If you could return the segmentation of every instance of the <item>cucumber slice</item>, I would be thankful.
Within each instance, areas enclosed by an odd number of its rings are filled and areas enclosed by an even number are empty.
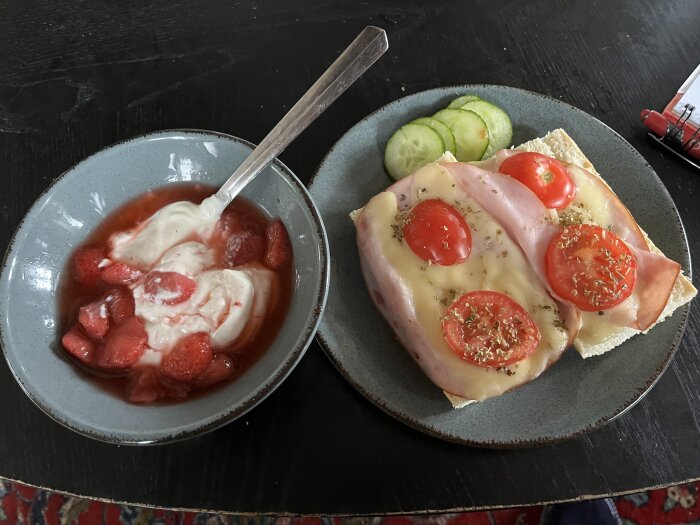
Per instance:
[[[498,150],[506,148],[510,145],[512,137],[512,125],[509,116],[499,107],[483,100],[473,100],[464,104],[461,109],[469,110],[475,112],[485,121],[489,131],[490,137],[490,142],[487,149],[484,154],[483,158],[485,159],[494,155]]]
[[[393,179],[398,180],[412,173],[420,167],[437,159],[445,152],[445,145],[439,133],[426,124],[410,123],[403,126],[392,135],[387,143],[384,160],[385,165],[389,174]]]
[[[487,126],[483,119],[476,113],[470,110],[458,109],[443,109],[432,116],[447,125],[453,133],[456,144],[456,151],[455,155],[458,160],[464,162],[479,160],[482,158],[489,145],[489,131]]]
[[[442,122],[431,117],[423,117],[412,121],[412,123],[428,125],[440,135],[445,145],[445,149],[453,154],[456,154],[456,148],[455,139],[453,134],[449,127]]]
[[[477,95],[471,95],[467,94],[469,95],[464,95],[457,98],[450,102],[450,104],[446,107],[449,109],[460,109],[465,103],[477,100],[482,100]]]

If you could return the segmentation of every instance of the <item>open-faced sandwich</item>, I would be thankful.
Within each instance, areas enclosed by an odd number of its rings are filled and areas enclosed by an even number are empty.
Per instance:
[[[618,346],[639,332],[645,332],[668,317],[679,307],[687,303],[696,295],[697,291],[676,262],[667,259],[639,226],[625,206],[571,138],[564,130],[558,129],[542,137],[520,145],[516,150],[538,153],[554,158],[563,163],[575,184],[576,190],[573,201],[563,209],[556,210],[556,218],[560,225],[593,224],[608,229],[624,240],[638,259],[643,257],[647,273],[636,278],[651,283],[643,297],[639,286],[634,290],[630,298],[613,308],[602,310],[591,308],[582,308],[582,325],[573,345],[584,358],[602,354]],[[497,165],[501,160],[497,157],[491,161]]]
[[[646,331],[691,299],[697,292],[682,272],[679,264],[666,258],[651,242],[628,211],[569,136],[561,129],[510,150],[499,150],[490,160],[473,163],[458,162],[449,153],[394,183],[352,214],[364,278],[374,303],[391,326],[399,340],[434,383],[442,389],[455,407],[497,396],[540,376],[572,343],[584,358],[610,351],[631,336]]]

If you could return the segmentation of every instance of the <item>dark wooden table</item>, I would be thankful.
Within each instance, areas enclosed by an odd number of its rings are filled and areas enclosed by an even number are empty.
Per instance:
[[[391,1],[367,2],[308,0],[240,1],[205,0],[35,1],[10,0],[3,3],[0,30],[0,248],[4,248],[28,207],[50,181],[75,162],[117,140],[153,130],[182,127],[218,130],[258,141],[365,25],[382,25],[389,33],[390,51],[280,157],[306,182],[331,145],[357,120],[394,99],[431,87],[472,82],[512,85],[559,98],[587,111],[620,132],[652,164],[674,198],[685,225],[694,263],[700,261],[700,173],[649,144],[637,116],[642,107],[661,109],[698,63],[700,3],[694,0],[659,2],[655,0],[426,2]],[[72,493],[134,503],[238,512],[356,514],[465,509],[587,498],[665,485],[700,477],[700,301],[692,305],[686,334],[670,368],[643,402],[611,424],[578,440],[523,450],[492,451],[457,446],[423,435],[382,413],[345,383],[315,343],[291,377],[254,412],[214,433],[182,443],[148,448],[116,447],[85,439],[53,423],[22,394],[4,362],[0,363],[0,476]]]

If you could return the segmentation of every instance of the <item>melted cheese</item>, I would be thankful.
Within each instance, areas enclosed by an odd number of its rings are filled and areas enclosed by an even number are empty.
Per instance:
[[[435,383],[447,392],[468,399],[481,400],[498,395],[526,382],[542,373],[550,363],[557,359],[566,346],[567,337],[558,320],[557,308],[521,251],[489,213],[461,190],[444,168],[436,164],[431,164],[414,173],[412,201],[439,199],[453,206],[463,214],[471,229],[473,244],[470,257],[462,263],[451,266],[431,265],[419,258],[397,234],[397,218],[399,203],[395,194],[387,191],[375,196],[362,211],[362,216],[374,236],[384,258],[394,269],[417,320],[422,326],[432,356],[421,355],[421,349],[411,348],[412,343],[397,335]],[[534,353],[526,359],[501,370],[477,366],[460,359],[450,348],[443,338],[441,320],[452,301],[464,293],[475,290],[493,290],[509,295],[529,312],[540,330],[541,340]]]
[[[620,331],[620,327],[618,324],[611,322],[605,312],[602,312],[602,315],[597,312],[581,312],[582,318],[582,326],[577,336],[577,340],[581,342],[585,347],[589,347],[604,343],[615,338]]]
[[[620,216],[624,213],[629,213],[614,195],[602,180],[589,173],[583,173],[576,169],[570,169],[569,173],[576,186],[576,196],[571,205],[558,213],[564,224],[568,223],[567,219],[579,218],[571,222],[587,223],[594,224],[614,231],[621,226]],[[599,312],[581,312],[582,318],[582,326],[577,336],[577,342],[585,347],[591,347],[603,344],[617,336],[622,328],[635,320],[640,300],[636,289],[630,297],[615,307]]]
[[[569,170],[569,173],[576,186],[576,194],[572,205],[584,210],[587,220],[581,222],[590,222],[606,228],[614,223],[614,210],[608,197],[605,193],[599,191],[598,186],[592,175],[589,177],[584,176],[575,170]],[[566,209],[562,211],[566,213]]]

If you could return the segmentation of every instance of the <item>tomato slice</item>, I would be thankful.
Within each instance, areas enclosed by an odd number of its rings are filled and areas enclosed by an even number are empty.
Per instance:
[[[412,209],[402,229],[404,239],[415,254],[425,261],[444,266],[449,266],[462,262],[468,258],[472,248],[472,239],[469,227],[463,216],[452,206],[438,199],[431,199],[420,202]]]
[[[607,230],[596,225],[583,224],[566,227],[549,242],[545,257],[545,268],[548,281],[553,291],[559,296],[585,311],[598,311],[610,308],[620,303],[632,294],[637,278],[637,262],[629,248],[619,237]]]
[[[451,349],[462,359],[475,365],[492,368],[505,366],[523,360],[533,353],[540,340],[540,332],[532,317],[521,305],[506,295],[498,292],[481,290],[467,293],[456,299],[449,308],[442,321],[443,334]]]
[[[576,186],[564,165],[555,159],[538,153],[530,152],[522,152],[505,159],[499,167],[499,172],[511,176],[525,185],[540,199],[547,208],[561,209],[569,205],[574,199],[576,192]]]

